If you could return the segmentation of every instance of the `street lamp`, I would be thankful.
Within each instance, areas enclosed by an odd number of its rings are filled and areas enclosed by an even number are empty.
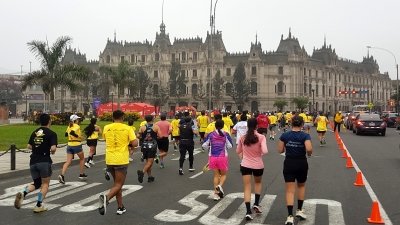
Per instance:
[[[25,96],[26,106],[25,117],[25,121],[28,117],[28,99],[31,97],[27,94]]]
[[[114,92],[112,92],[110,93],[112,98],[111,97],[112,101],[112,112],[114,112],[114,109],[113,105],[114,101]]]
[[[312,102],[313,112],[315,112],[315,102],[314,95],[315,89],[310,90],[312,91],[312,96],[313,104]]]
[[[369,49],[376,49],[385,51],[392,55],[395,61],[396,71],[396,92],[397,90],[396,95],[397,96],[396,103],[396,112],[399,113],[399,81],[399,76],[398,65],[396,57],[393,52],[392,52],[387,49],[379,47],[367,46],[365,46]]]

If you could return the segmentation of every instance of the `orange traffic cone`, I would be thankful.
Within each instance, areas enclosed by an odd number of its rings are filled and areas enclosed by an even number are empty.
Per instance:
[[[344,148],[342,151],[343,153],[341,157],[344,158],[348,158],[348,155],[346,150]]]
[[[384,222],[380,214],[379,203],[376,201],[374,201],[372,205],[372,208],[371,213],[369,218],[367,218],[367,221],[370,223],[380,224],[384,224]]]
[[[345,145],[340,145],[339,148],[340,150],[345,151],[346,150],[344,146]]]
[[[347,157],[346,164],[346,168],[354,168],[354,166],[353,166],[351,157]]]
[[[354,182],[355,187],[356,186],[364,186],[363,180],[363,176],[361,172],[357,172],[355,184]]]

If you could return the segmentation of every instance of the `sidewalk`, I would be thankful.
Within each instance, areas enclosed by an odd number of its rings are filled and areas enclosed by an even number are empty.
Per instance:
[[[18,176],[23,176],[30,175],[29,169],[30,153],[16,152],[16,161],[15,170],[11,170],[11,154],[10,152],[0,157],[0,179],[3,179]],[[53,174],[55,170],[56,170],[61,168],[63,164],[66,160],[66,146],[58,148],[55,154],[51,156],[53,163]],[[99,141],[96,152],[95,160],[104,160],[105,148],[105,141]],[[83,145],[83,150],[86,158],[89,152],[89,148],[87,145]],[[76,155],[72,165],[75,165],[79,161]]]

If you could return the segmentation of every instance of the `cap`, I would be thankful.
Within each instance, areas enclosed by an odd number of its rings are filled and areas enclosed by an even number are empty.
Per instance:
[[[82,117],[80,117],[75,114],[74,114],[70,116],[70,121],[74,121],[81,118]]]
[[[342,111],[339,111],[339,113],[342,113]]]

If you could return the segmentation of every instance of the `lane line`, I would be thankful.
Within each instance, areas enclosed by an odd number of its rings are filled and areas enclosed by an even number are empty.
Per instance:
[[[197,177],[203,174],[205,172],[202,171],[188,178],[191,178],[192,179]]]
[[[363,179],[365,186],[366,189],[372,201],[377,201],[380,206],[380,210],[381,216],[383,219],[386,225],[393,225],[392,221],[391,221],[383,207],[377,196],[373,190],[371,186],[367,180],[365,175],[363,172]],[[347,146],[346,146],[343,141],[343,144],[347,152],[348,156],[352,158],[354,168],[356,171],[357,172],[362,172],[358,166],[358,165],[348,150]]]

